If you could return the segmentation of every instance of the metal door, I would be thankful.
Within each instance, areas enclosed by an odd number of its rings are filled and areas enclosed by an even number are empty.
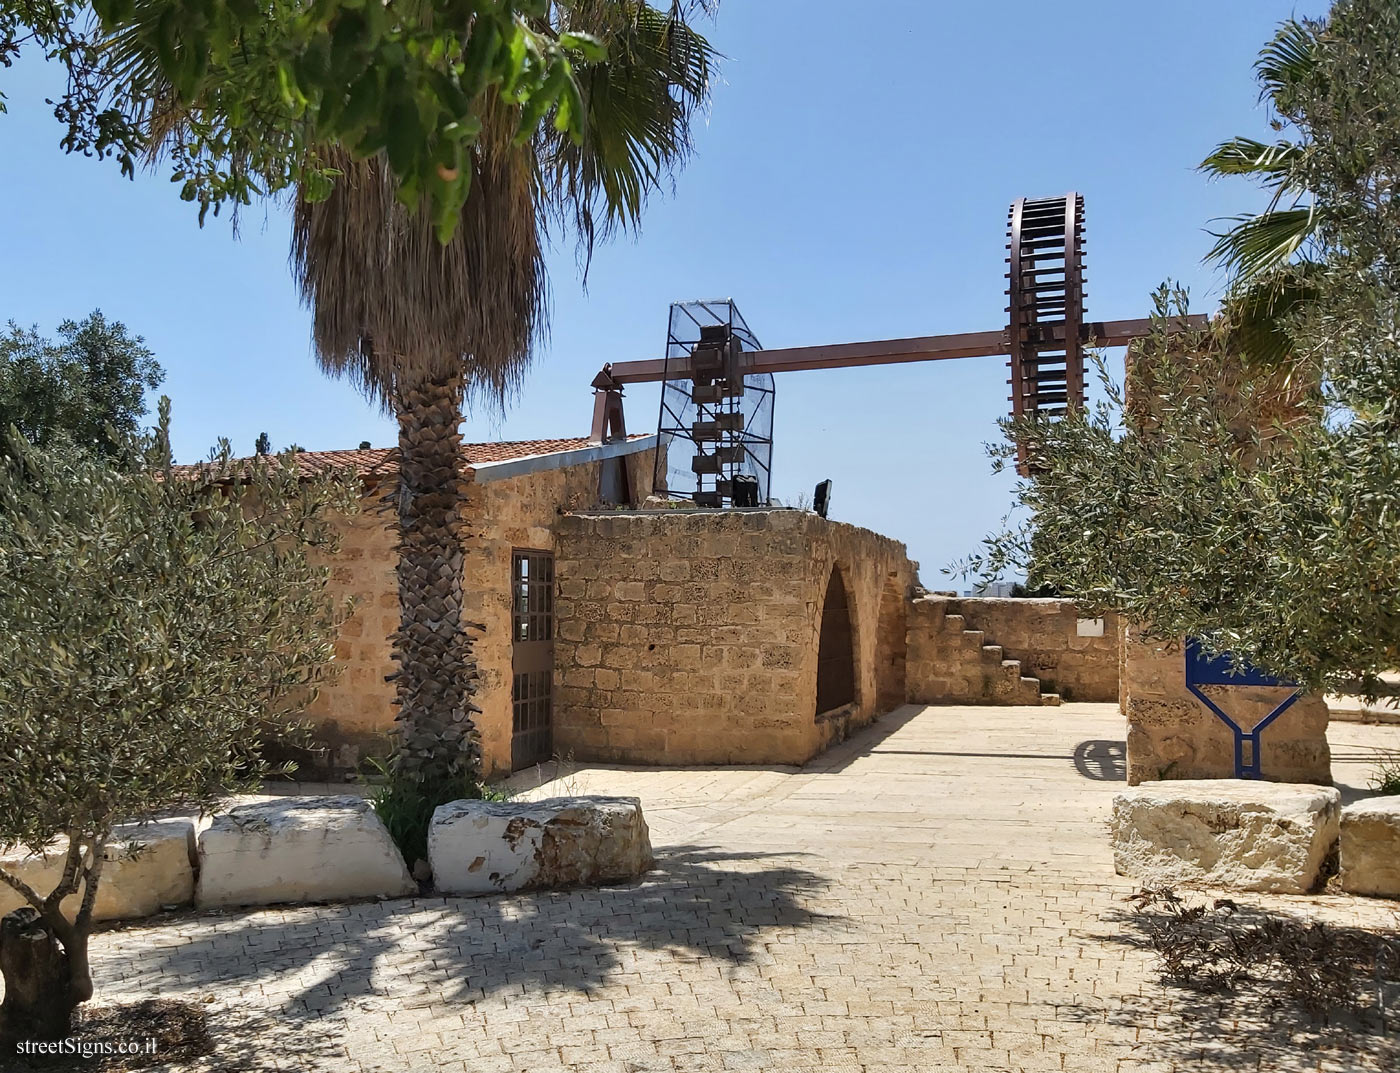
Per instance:
[[[512,632],[513,708],[512,769],[518,770],[548,759],[552,754],[552,690],[554,659],[554,558],[551,552],[516,549],[512,556]]]

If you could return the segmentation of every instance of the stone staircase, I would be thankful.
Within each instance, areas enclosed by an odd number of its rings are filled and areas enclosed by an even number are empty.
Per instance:
[[[1001,645],[987,643],[987,635],[980,630],[969,630],[963,615],[944,615],[942,628],[957,639],[967,663],[977,660],[980,665],[985,695],[995,703],[1057,706],[1060,702],[1060,694],[1042,692],[1039,678],[1021,672],[1021,660],[1007,659]]]
[[[1062,703],[1059,694],[1043,691],[1039,678],[1022,673],[1021,661],[1006,658],[1002,646],[989,642],[983,631],[968,629],[964,616],[950,613],[943,616],[938,658],[949,670],[946,700],[957,703],[1058,706]]]

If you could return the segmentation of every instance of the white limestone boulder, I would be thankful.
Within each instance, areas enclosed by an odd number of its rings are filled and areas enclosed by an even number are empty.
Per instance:
[[[1319,883],[1321,868],[1339,835],[1340,794],[1332,787],[1243,780],[1183,780],[1148,783],[1119,794],[1114,798],[1111,831],[1116,871],[1149,885],[1200,884],[1252,891],[1306,893]]]
[[[1342,809],[1340,824],[1339,883],[1343,890],[1356,894],[1400,898],[1400,796],[1384,796],[1360,800]]]
[[[239,806],[217,816],[198,838],[200,868],[195,901],[200,908],[337,901],[409,896],[418,890],[383,823],[366,800],[355,796],[282,798]]]
[[[463,800],[445,804],[435,811],[428,834],[429,859],[438,891],[452,894],[481,895],[524,890],[603,884],[636,878],[653,865],[649,834],[638,798],[582,796],[530,802],[496,802]]]
[[[193,898],[196,872],[195,824],[185,819],[118,825],[104,851],[104,861],[93,913],[95,921],[138,919],[190,904]],[[58,838],[43,855],[34,855],[17,848],[0,853],[0,867],[26,882],[41,895],[48,895],[62,878],[68,842]],[[9,886],[0,885],[0,916],[24,904],[23,898]],[[71,920],[79,910],[82,898],[81,890],[62,902],[63,913]]]

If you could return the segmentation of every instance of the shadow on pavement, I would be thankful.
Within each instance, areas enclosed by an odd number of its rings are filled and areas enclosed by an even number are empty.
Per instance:
[[[123,992],[206,994],[234,1009],[220,1018],[236,1017],[237,991],[251,987],[261,993],[269,1015],[284,1017],[284,1027],[264,1033],[215,1027],[219,1061],[227,1061],[229,1047],[280,1047],[279,1039],[293,1029],[300,1044],[317,1050],[356,1007],[371,1001],[378,1009],[473,1002],[504,992],[516,994],[590,992],[618,972],[631,971],[632,949],[665,950],[685,961],[713,959],[722,969],[769,957],[763,946],[768,934],[842,919],[806,908],[804,899],[825,889],[827,880],[799,866],[796,855],[726,853],[702,845],[668,848],[638,885],[468,899],[447,897],[162,918],[163,936],[178,928],[193,938],[147,947],[140,926],[119,929],[95,967],[100,979],[121,979]],[[264,1069],[240,1051],[241,1069]]]
[[[1126,780],[1126,742],[1100,739],[1090,739],[1077,744],[1073,754],[1073,763],[1080,775],[1093,781],[1113,781],[1120,782]]]
[[[1311,1069],[1400,1069],[1400,965],[1383,965],[1380,980],[1367,970],[1355,976],[1359,1010],[1335,1010],[1325,1016],[1313,1016],[1281,985],[1278,967],[1262,963],[1250,972],[1252,978],[1227,989],[1186,986],[1162,976],[1160,989],[1119,996],[1106,995],[1104,1003],[1059,1007],[1058,1016],[1073,1020],[1089,1019],[1139,1030],[1138,1051],[1145,1058],[1179,1069],[1196,1068],[1283,1071]],[[1099,942],[1142,949],[1153,958],[1145,915],[1126,908],[1107,917],[1105,923],[1120,925],[1118,932],[1090,936]],[[1356,943],[1378,944],[1377,948],[1394,949],[1394,934],[1327,923],[1327,931],[1338,946]],[[1231,915],[1235,924],[1264,926],[1300,919],[1295,916],[1240,904]]]

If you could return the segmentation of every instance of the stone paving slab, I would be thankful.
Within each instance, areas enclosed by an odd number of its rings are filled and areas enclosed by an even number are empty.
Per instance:
[[[1114,876],[1105,822],[1122,773],[1123,722],[1113,705],[1068,705],[1058,708],[901,708],[804,769],[542,770],[513,780],[522,794],[607,793],[641,797],[656,849],[657,868],[638,885],[482,899],[439,898],[179,916],[99,934],[92,951],[100,996],[111,1001],[159,994],[206,999],[221,1051],[193,1069],[487,1073],[775,1070],[880,1073],[1003,1071],[1392,1070],[1400,1066],[1397,1037],[1354,1039],[1268,1010],[1244,1011],[1229,998],[1193,995],[1162,986],[1124,918],[1131,882]],[[1334,896],[1311,899],[1251,895],[1236,900],[1309,913],[1341,923],[1394,924],[1396,904]],[[1346,725],[1339,779],[1363,787],[1369,750],[1400,743],[1394,728]]]

